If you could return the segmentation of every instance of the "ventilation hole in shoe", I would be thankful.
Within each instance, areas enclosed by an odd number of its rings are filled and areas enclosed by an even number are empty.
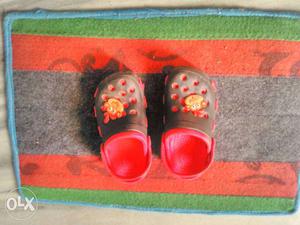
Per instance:
[[[137,101],[137,99],[135,98],[130,98],[130,102],[131,104],[135,104]]]
[[[136,92],[135,91],[135,89],[136,88],[133,87],[129,88],[129,92],[132,93]]]
[[[107,101],[108,100],[108,96],[105,94],[104,93],[101,97],[103,101]]]
[[[205,108],[209,106],[209,101],[203,101],[201,104],[203,108]]]
[[[185,99],[183,98],[180,99],[180,104],[183,106],[185,106]]]
[[[120,79],[120,81],[119,81],[122,86],[126,85],[126,80],[124,79]]]
[[[214,107],[217,112],[219,107],[218,101],[216,98],[215,102]]]
[[[215,80],[212,80],[211,83],[212,88],[215,93],[217,91],[217,87],[216,82]]]
[[[147,108],[147,100],[145,96],[143,97],[144,103],[144,107]]]
[[[193,82],[194,87],[195,86],[198,86],[199,85],[199,81],[197,80]]]
[[[137,115],[137,111],[135,109],[131,109],[129,112],[130,115]]]
[[[179,88],[179,84],[175,82],[173,83],[172,84],[172,88],[174,89],[178,89]]]
[[[108,90],[110,91],[114,91],[115,89],[115,87],[114,86],[110,84],[109,86],[108,84]]]
[[[181,92],[187,92],[189,89],[189,87],[185,86],[184,87],[183,86],[181,90],[183,91]]]
[[[181,76],[181,80],[184,81],[188,80],[187,79],[187,75],[183,74]]]
[[[126,96],[126,91],[121,91],[120,94],[120,96]]]
[[[93,110],[94,117],[97,117],[97,113],[96,108],[94,105]]]
[[[177,100],[179,98],[178,94],[172,94],[171,97],[172,100]]]
[[[106,110],[107,109],[103,106],[100,107],[102,108],[100,108],[102,112],[105,112]]]
[[[173,111],[171,112],[178,112],[179,110],[177,106],[172,106],[171,110]]]
[[[102,137],[103,136],[100,126],[97,126],[98,132],[98,134]]]
[[[96,90],[94,93],[93,97],[96,98],[97,94],[98,96],[99,91],[98,86]]]
[[[123,102],[123,106],[125,109],[129,107],[129,105],[126,101],[124,104]]]
[[[167,85],[168,80],[169,76],[166,76],[164,82],[165,85]]]
[[[213,121],[211,129],[212,131],[213,134],[216,128],[216,124],[215,121]]]

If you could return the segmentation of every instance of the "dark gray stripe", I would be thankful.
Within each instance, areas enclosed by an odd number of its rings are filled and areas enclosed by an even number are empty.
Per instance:
[[[295,78],[245,77],[215,77],[218,83],[219,109],[216,137],[217,143],[216,160],[249,161],[298,161],[300,157],[300,79]],[[92,95],[101,77],[95,73],[84,75],[68,73],[38,72],[20,72],[14,72],[16,123],[19,148],[22,153],[55,154],[85,154],[98,153],[100,139],[97,133],[95,120],[92,115],[93,100]],[[159,146],[162,129],[162,110],[163,76],[158,74],[142,76],[146,83],[146,95],[149,106],[147,112],[149,120],[149,132],[151,136],[155,153],[159,153]]]

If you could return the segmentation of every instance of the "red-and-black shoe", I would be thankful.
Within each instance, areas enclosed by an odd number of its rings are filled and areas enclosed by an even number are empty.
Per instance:
[[[103,140],[101,147],[101,157],[109,172],[114,176],[126,182],[133,182],[144,178],[149,170],[151,162],[151,146],[150,139],[147,135],[147,121],[145,108],[146,108],[144,93],[144,88],[141,80],[134,75],[129,73],[117,73],[109,76],[100,82],[95,93],[95,115],[97,119],[99,133]]]
[[[161,154],[165,165],[173,174],[181,178],[191,179],[199,177],[209,166],[213,160],[215,142],[213,136],[215,125],[215,119],[217,104],[215,83],[210,81],[207,76],[195,70],[184,68],[174,68],[167,76],[165,82],[165,115],[164,122],[165,128],[162,139],[162,145]]]

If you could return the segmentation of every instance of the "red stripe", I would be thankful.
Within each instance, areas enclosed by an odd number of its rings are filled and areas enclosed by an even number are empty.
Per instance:
[[[249,76],[267,75],[278,76],[287,76],[299,74],[300,62],[300,42],[295,41],[263,40],[154,40],[132,39],[112,39],[69,37],[47,36],[15,34],[12,35],[13,51],[13,68],[17,70],[28,70],[41,71],[45,70],[73,72],[82,72],[88,67],[95,69],[99,69],[105,67],[112,59],[120,62],[119,69],[126,67],[135,72],[142,73],[160,73],[163,67],[168,65],[179,66],[192,66],[212,75]]]
[[[214,162],[207,172],[199,179],[191,181],[176,179],[169,175],[159,159],[154,158],[150,173],[143,181],[132,184],[128,184],[117,181],[108,174],[98,156],[78,156],[56,155],[42,155],[22,154],[20,157],[21,179],[23,185],[27,185],[54,188],[70,188],[100,190],[118,190],[138,192],[188,193],[193,194],[216,195],[262,196],[277,197],[295,197],[297,190],[297,183],[296,166],[290,163],[286,163],[264,162],[260,163],[238,162]]]

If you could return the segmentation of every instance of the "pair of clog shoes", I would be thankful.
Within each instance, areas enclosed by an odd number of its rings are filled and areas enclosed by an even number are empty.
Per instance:
[[[164,130],[161,143],[161,157],[167,169],[174,175],[180,178],[191,179],[199,177],[209,166],[212,162],[213,158],[215,143],[213,136],[215,125],[215,116],[217,108],[216,92],[215,83],[210,81],[207,76],[201,73],[190,69],[182,68],[174,68],[166,77],[165,81],[164,104]],[[127,72],[112,74],[106,78],[99,84],[95,93],[95,105],[94,109],[97,120],[99,134],[103,139],[101,146],[101,157],[108,171],[115,177],[127,182],[134,182],[143,179],[149,171],[152,157],[151,148],[151,140],[147,133],[147,128],[148,124],[146,114],[147,103],[144,94],[144,85],[138,77],[134,74]]]

